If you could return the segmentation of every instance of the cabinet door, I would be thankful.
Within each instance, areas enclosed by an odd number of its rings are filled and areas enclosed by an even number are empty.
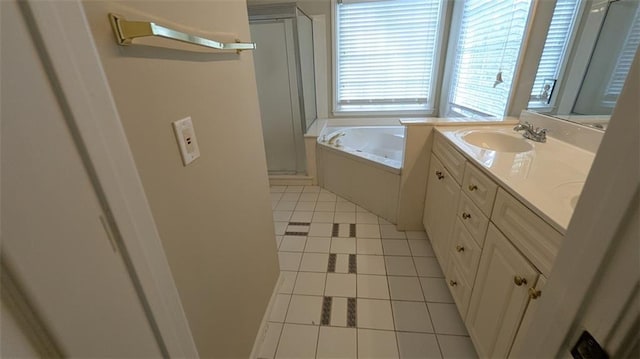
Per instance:
[[[460,189],[457,183],[444,167],[437,157],[432,155],[429,173],[429,177],[425,203],[423,223],[434,248],[435,253],[443,269],[446,265],[448,252],[448,241],[455,219]]]
[[[528,289],[536,284],[539,273],[497,229],[494,225],[490,223],[468,312],[465,322],[480,357],[503,358],[507,356],[529,301]]]

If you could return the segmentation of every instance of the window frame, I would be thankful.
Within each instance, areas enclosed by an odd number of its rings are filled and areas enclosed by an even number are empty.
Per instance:
[[[466,109],[472,113],[477,113],[471,117],[465,114],[451,110],[449,101],[452,88],[452,82],[454,70],[457,47],[460,40],[460,34],[464,9],[466,0],[454,0],[453,3],[450,31],[447,50],[445,56],[445,68],[440,92],[439,117],[494,118],[494,116],[484,114],[472,109]],[[518,83],[520,82],[528,47],[531,46],[530,40],[533,24],[536,20],[537,4],[537,0],[530,0],[528,17],[525,26],[521,45],[514,70],[512,84],[507,99],[505,109],[503,115],[495,118],[508,117],[518,94]],[[528,88],[528,95],[532,89]],[[537,69],[538,63],[535,64]]]
[[[435,54],[432,69],[432,78],[430,82],[429,95],[427,102],[427,109],[421,110],[382,110],[378,111],[366,110],[341,110],[338,101],[338,71],[339,50],[337,25],[338,25],[337,13],[338,13],[337,7],[341,0],[331,0],[332,66],[332,107],[331,112],[334,117],[361,117],[366,116],[387,117],[410,116],[421,116],[434,117],[438,112],[438,106],[440,95],[441,81],[443,69],[442,64],[445,59],[443,52],[444,44],[448,42],[447,26],[449,25],[448,10],[451,5],[449,1],[444,1],[440,6],[439,21],[437,29],[436,41],[434,46]],[[357,2],[358,0],[348,0],[351,2]],[[363,2],[372,0],[360,0]]]
[[[568,75],[567,68],[569,60],[574,54],[576,49],[574,47],[575,42],[578,37],[578,31],[581,26],[587,5],[588,0],[578,0],[577,10],[575,14],[568,39],[565,45],[564,53],[560,61],[560,65],[558,68],[558,74],[551,98],[547,105],[537,104],[529,98],[527,102],[526,109],[530,109],[539,112],[550,112],[557,108],[556,103],[563,88],[565,79]],[[538,71],[537,66],[532,81],[535,81]],[[548,28],[547,30],[547,34],[544,38],[543,48],[546,43],[548,33]],[[541,59],[538,59],[538,66]],[[532,82],[532,89],[534,84]]]

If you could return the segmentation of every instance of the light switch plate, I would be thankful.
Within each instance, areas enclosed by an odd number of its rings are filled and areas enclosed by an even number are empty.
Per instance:
[[[179,147],[184,166],[186,166],[192,162],[200,156],[200,154],[191,117],[186,117],[186,118],[172,122],[174,131]]]

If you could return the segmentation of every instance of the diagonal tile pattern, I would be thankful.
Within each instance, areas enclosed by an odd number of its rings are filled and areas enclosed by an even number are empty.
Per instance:
[[[280,265],[284,281],[279,289],[269,320],[259,358],[476,358],[477,356],[448,290],[445,281],[426,234],[420,231],[399,231],[394,225],[359,206],[317,186],[272,186],[271,196]]]

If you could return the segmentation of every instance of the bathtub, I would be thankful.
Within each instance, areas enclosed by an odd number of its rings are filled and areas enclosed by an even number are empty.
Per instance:
[[[327,128],[318,138],[317,144],[318,178],[321,186],[353,202],[392,223],[397,223],[397,211],[404,147],[405,128],[401,126],[362,126],[358,127]]]

